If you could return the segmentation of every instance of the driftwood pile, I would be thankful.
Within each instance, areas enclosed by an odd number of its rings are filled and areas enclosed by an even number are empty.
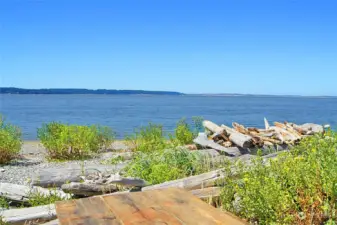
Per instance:
[[[211,121],[204,120],[202,125],[206,128],[206,133],[199,133],[199,135],[194,141],[195,143],[204,147],[212,148],[226,153],[231,156],[237,156],[242,154],[246,151],[251,152],[251,149],[264,148],[274,148],[283,149],[297,144],[304,137],[318,133],[322,133],[324,130],[323,126],[317,124],[307,123],[302,125],[286,122],[282,123],[278,122],[274,122],[274,126],[270,126],[268,121],[264,118],[265,124],[265,128],[261,129],[253,127],[246,127],[240,124],[234,122],[231,127],[224,125],[219,126]]]

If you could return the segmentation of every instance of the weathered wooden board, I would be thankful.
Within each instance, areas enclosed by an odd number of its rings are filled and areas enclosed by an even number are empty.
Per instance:
[[[56,213],[55,208],[53,204],[50,205],[33,207],[27,208],[6,210],[2,212],[2,220],[10,224],[20,225],[21,224],[29,224],[29,222],[32,222],[32,224],[37,224],[37,222],[41,223],[42,222],[51,220],[56,219]]]
[[[181,189],[175,188],[170,188],[163,190],[156,190],[144,192],[137,192],[119,195],[100,196],[83,199],[60,202],[56,202],[56,209],[59,222],[60,225],[80,224],[85,225],[93,224],[98,225],[105,224],[118,225],[145,224],[192,225],[218,224],[229,225],[242,225],[247,223],[227,213],[221,211],[211,206],[197,198],[190,193]]]

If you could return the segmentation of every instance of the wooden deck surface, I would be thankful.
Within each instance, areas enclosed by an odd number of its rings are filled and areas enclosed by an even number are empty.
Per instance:
[[[241,225],[248,224],[241,220],[227,213],[221,211],[207,204],[183,189],[173,188],[167,189],[130,193],[118,195],[113,195],[97,196],[89,198],[59,202],[56,203],[56,210],[60,225],[132,225],[136,224],[149,225],[155,224],[178,225],[211,225],[215,224],[232,225]]]

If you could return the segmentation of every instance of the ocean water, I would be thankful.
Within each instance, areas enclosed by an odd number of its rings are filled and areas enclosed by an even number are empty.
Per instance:
[[[86,125],[95,124],[110,126],[117,134],[118,139],[133,132],[135,128],[146,125],[150,122],[162,124],[167,131],[172,131],[178,120],[185,116],[190,122],[191,116],[201,116],[205,119],[213,121],[219,124],[230,124],[234,121],[247,126],[264,127],[263,117],[266,117],[270,122],[277,121],[288,121],[300,124],[310,122],[321,124],[330,124],[333,128],[337,128],[337,98],[311,97],[288,97],[244,96],[147,96],[133,95],[129,96],[103,95],[0,95],[0,113],[4,115],[8,121],[22,128],[24,140],[37,140],[37,128],[43,124],[53,121]]]

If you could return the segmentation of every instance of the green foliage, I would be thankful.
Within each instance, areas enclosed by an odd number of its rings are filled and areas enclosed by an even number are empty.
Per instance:
[[[167,140],[165,138],[162,126],[150,123],[148,126],[144,126],[136,130],[134,134],[126,139],[130,142],[131,142],[134,147],[133,151],[138,152],[142,152],[146,153],[163,150],[163,149],[167,148],[169,144]]]
[[[100,150],[108,148],[111,144],[113,140],[114,135],[110,128],[106,127],[98,126],[90,126],[70,125],[59,123],[53,122],[48,124],[44,124],[41,128],[38,129],[38,137],[47,150],[48,155],[50,159],[58,159],[62,160],[73,159],[81,159],[89,157],[96,153]]]
[[[134,147],[134,157],[125,169],[127,175],[134,177],[142,178],[152,184],[161,183],[167,181],[181,178],[203,172],[209,170],[211,167],[211,162],[196,154],[182,148],[178,148],[178,146],[192,143],[194,138],[200,130],[202,125],[202,118],[198,117],[194,117],[193,131],[184,119],[180,120],[178,123],[174,134],[165,135],[161,125],[150,124],[137,130],[134,135],[128,138],[128,141],[132,143]],[[165,138],[169,135],[169,139]]]
[[[230,178],[231,176],[225,179],[222,194],[222,202],[225,209],[235,213],[242,218],[246,218],[253,222],[260,224],[321,224],[330,219],[329,224],[333,224],[332,221],[336,221],[337,217],[337,159],[336,155],[337,143],[337,134],[330,131],[323,136],[316,136],[305,139],[297,146],[293,148],[290,152],[284,153],[269,161],[266,165],[260,156],[250,165],[246,165],[239,163],[226,167],[226,172],[230,175],[233,170],[237,171],[236,179]]]
[[[21,132],[19,128],[8,123],[7,124],[1,115],[0,116],[0,164],[4,164],[7,163],[13,159],[17,157],[20,151],[22,143],[21,136]]]
[[[181,145],[185,145],[193,143],[193,140],[198,134],[202,129],[202,123],[203,119],[200,117],[194,117],[192,118],[193,122],[192,127],[187,123],[185,118],[183,118],[178,122],[176,127],[175,129],[174,136],[170,134],[170,138],[172,142],[173,143],[177,146]]]
[[[58,196],[54,189],[50,189],[49,191],[50,191],[49,195],[47,197],[45,194],[37,192],[29,195],[28,205],[33,207],[38,206],[47,205],[55,203],[56,201],[60,201],[67,200],[63,198],[59,196]]]
[[[190,144],[192,143],[194,138],[194,134],[191,130],[188,124],[185,119],[181,119],[176,126],[174,135],[175,136],[171,135],[170,136],[171,141],[177,145],[183,145]]]
[[[0,208],[5,209],[9,209],[9,204],[7,200],[5,198],[1,197],[0,198]]]
[[[134,177],[142,178],[152,184],[162,183],[163,182],[180,178],[192,175],[196,173],[196,167],[198,163],[198,157],[196,154],[192,154],[190,151],[182,149],[167,149],[165,150],[148,153],[139,152],[132,160],[128,165],[125,170],[127,175]]]

